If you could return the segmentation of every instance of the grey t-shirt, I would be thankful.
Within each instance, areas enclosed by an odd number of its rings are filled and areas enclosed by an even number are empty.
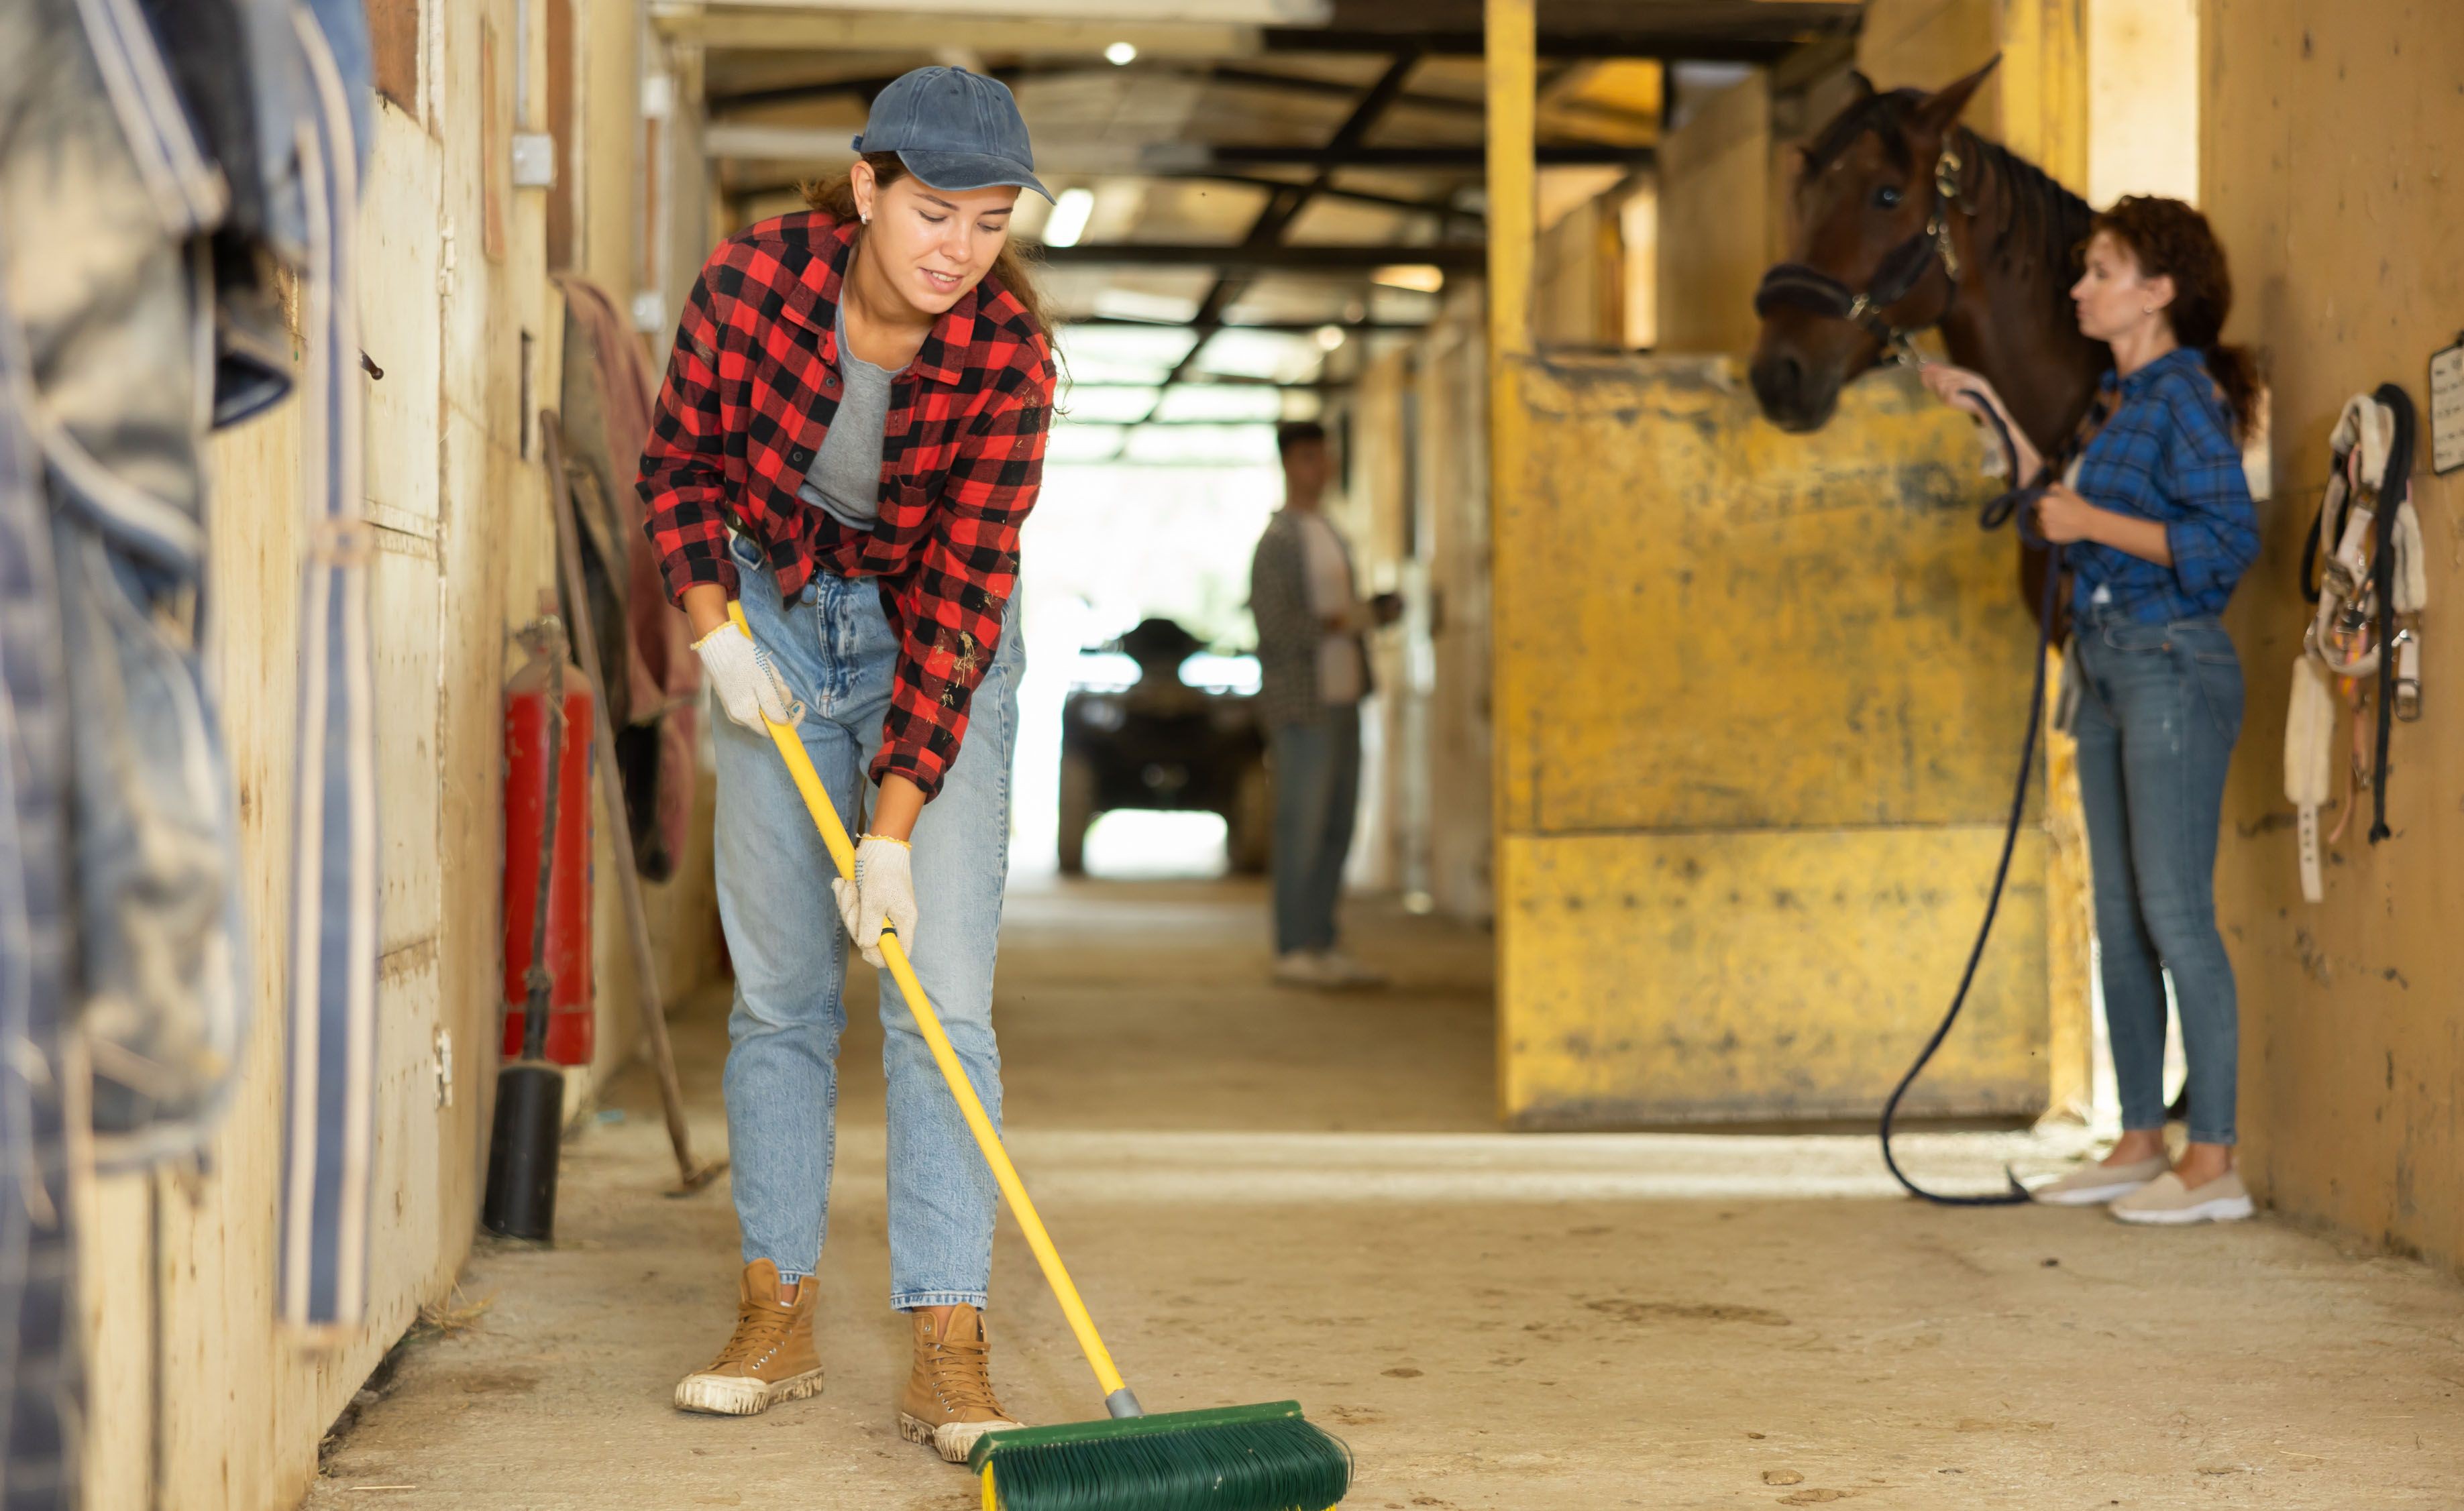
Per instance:
[[[880,467],[893,372],[857,358],[848,348],[843,305],[837,322],[837,342],[843,392],[837,414],[809,466],[798,496],[857,531],[869,531],[877,519]]]

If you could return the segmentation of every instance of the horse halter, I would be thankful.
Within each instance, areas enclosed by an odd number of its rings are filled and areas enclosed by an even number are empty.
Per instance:
[[[1802,263],[1785,262],[1769,269],[1758,286],[1753,302],[1757,317],[1767,318],[1778,307],[1795,307],[1825,318],[1848,320],[1877,337],[1893,361],[1912,366],[1917,359],[1909,339],[1911,333],[1940,324],[1957,296],[1961,268],[1947,211],[1953,207],[1971,216],[1974,212],[1963,197],[1960,174],[1965,163],[1958,149],[1959,130],[1954,129],[1946,139],[1933,171],[1934,203],[1925,229],[1884,255],[1867,290],[1859,293],[1831,274]],[[1903,326],[1889,319],[1883,312],[1911,295],[1938,261],[1950,288],[1941,315],[1922,325]]]

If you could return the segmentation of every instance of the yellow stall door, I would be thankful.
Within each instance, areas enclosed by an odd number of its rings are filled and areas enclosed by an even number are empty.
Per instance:
[[[2026,718],[2034,631],[2019,600],[2012,537],[1978,531],[1975,430],[1894,373],[1856,383],[1824,432],[1792,437],[1765,424],[1726,359],[1516,358],[1502,377],[1524,427],[1522,477],[1496,500],[1501,1093],[1515,1126],[1573,1128],[1862,1116],[1875,1111],[1947,1004],[1986,901]],[[1906,1106],[1920,1115],[2026,1114],[2045,1105],[2047,1018],[2044,840],[2033,796],[1998,925],[1960,1027]]]

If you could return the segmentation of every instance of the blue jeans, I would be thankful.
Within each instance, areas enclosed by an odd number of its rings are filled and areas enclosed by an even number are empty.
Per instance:
[[[838,1045],[846,1022],[843,993],[851,950],[827,884],[834,866],[771,739],[716,718],[717,806],[715,840],[718,908],[737,979],[724,1085],[743,1262],[769,1259],[787,1279],[811,1274],[824,1245],[834,1150]],[[914,829],[913,866],[919,914],[912,962],[982,1102],[998,1125],[1001,1109],[999,1061],[990,1010],[1009,840],[1011,762],[1023,654],[1015,612],[975,697],[963,749]],[[887,1086],[889,1219],[893,1307],[985,1303],[998,1190],[895,984],[884,971],[879,980]],[[821,574],[787,606],[749,546],[737,542],[743,609],[754,635],[808,710],[802,730],[806,750],[852,833],[869,763],[880,748],[898,648],[875,582]]]
[[[2188,1068],[2189,1135],[2196,1143],[2233,1144],[2238,1046],[2235,983],[2214,919],[2212,887],[2223,788],[2243,712],[2243,684],[2236,652],[2221,624],[2211,617],[2148,624],[2093,611],[2074,625],[2082,693],[2075,720],[2079,778],[2089,844],[2105,1013],[2125,1129],[2161,1129],[2166,1112],[2162,1080],[2166,1027],[2165,973],[2172,977]]]
[[[1278,725],[1272,733],[1276,807],[1272,863],[1277,953],[1332,949],[1336,939],[1336,909],[1354,824],[1361,762],[1360,714],[1357,704],[1328,706],[1316,721]]]

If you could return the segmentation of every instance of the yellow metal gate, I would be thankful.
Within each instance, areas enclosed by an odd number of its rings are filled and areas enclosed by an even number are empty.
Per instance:
[[[1763,423],[1726,359],[1543,359],[1514,353],[1498,377],[1519,426],[1520,481],[1501,475],[1496,522],[1501,1092],[1507,1120],[1528,1128],[1824,1118],[1872,1113],[1947,1003],[1985,902],[2026,712],[2033,629],[2019,602],[2011,537],[1977,530],[1974,427],[1893,374],[1857,383],[1823,433],[1791,437]],[[2022,1113],[2045,1105],[2047,1001],[2044,836],[2033,811],[1967,1017],[1908,1106],[1929,1114]]]

